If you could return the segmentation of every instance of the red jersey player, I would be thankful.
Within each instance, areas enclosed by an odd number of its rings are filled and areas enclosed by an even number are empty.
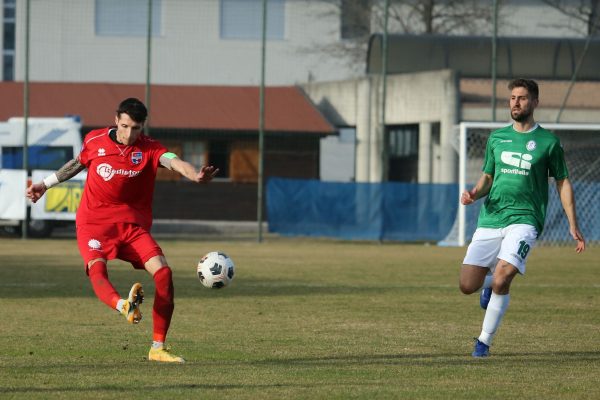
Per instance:
[[[159,166],[172,170],[197,183],[210,181],[218,171],[213,166],[204,166],[198,171],[191,164],[180,159],[159,143],[143,134],[142,129],[147,117],[147,110],[142,102],[134,98],[129,98],[120,103],[115,116],[116,126],[92,131],[86,135],[82,150],[78,157],[68,162],[55,173],[28,188],[25,195],[35,203],[50,187],[67,180],[87,168],[88,172],[83,195],[76,217],[77,242],[86,270],[95,293],[99,299],[125,316],[129,323],[138,324],[142,318],[140,305],[145,297],[141,283],[134,283],[127,299],[122,299],[109,280],[107,270],[107,260],[119,259],[129,262],[137,269],[144,269],[152,275],[155,285],[155,295],[152,313],[153,319],[153,342],[147,359],[155,361],[184,363],[184,359],[170,353],[164,345],[174,308],[174,292],[171,270],[161,249],[150,234],[152,222],[152,201],[156,174]]]

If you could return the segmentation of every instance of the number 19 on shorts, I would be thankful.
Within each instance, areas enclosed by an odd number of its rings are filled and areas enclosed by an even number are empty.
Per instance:
[[[523,259],[525,259],[530,249],[531,248],[529,244],[523,240],[519,243],[518,255]]]

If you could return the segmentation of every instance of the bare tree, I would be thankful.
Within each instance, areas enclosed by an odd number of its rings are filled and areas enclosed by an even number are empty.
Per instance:
[[[491,0],[389,0],[388,33],[459,35],[490,35],[492,31],[493,4]],[[304,0],[322,2],[330,4],[329,17],[336,15],[340,17],[340,28],[342,41],[322,45],[307,51],[322,51],[332,56],[349,58],[355,62],[358,67],[364,65],[369,38],[372,33],[379,33],[383,31],[385,10],[385,0]],[[501,9],[505,0],[497,0],[499,9]],[[501,13],[498,19],[503,19]]]
[[[593,36],[598,34],[598,29],[600,26],[600,0],[580,0],[576,1],[572,0],[541,0],[547,5],[559,11],[573,20],[579,26],[573,27],[571,23],[567,26],[583,36]]]
[[[493,7],[491,1],[470,0],[390,0],[390,12],[391,32],[399,33],[420,34],[460,34],[483,35],[490,34],[492,30],[491,24]],[[379,15],[383,15],[383,3],[378,1]],[[499,7],[502,7],[502,0],[499,0]]]

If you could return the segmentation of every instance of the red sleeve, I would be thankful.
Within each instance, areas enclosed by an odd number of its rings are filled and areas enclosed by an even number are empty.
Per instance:
[[[89,150],[88,139],[90,135],[86,135],[86,136],[82,145],[82,148],[80,154],[78,155],[78,159],[81,164],[87,167],[89,162]]]
[[[168,152],[168,149],[159,142],[157,140],[147,137],[145,139],[149,145],[150,146],[153,163],[157,169],[160,163],[160,158],[164,153]]]

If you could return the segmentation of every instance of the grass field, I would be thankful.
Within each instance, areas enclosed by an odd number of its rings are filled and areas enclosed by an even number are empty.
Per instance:
[[[127,325],[123,318],[95,298],[83,270],[74,239],[40,241],[2,238],[0,242],[0,399],[34,399],[59,398],[88,399],[136,398],[141,399],[364,399],[387,398],[442,399],[600,399],[600,248],[591,248],[577,257],[572,248],[536,248],[529,259],[527,277],[517,277],[512,287],[511,303],[488,360],[470,358],[473,337],[479,335],[483,314],[476,295],[464,297],[457,289],[458,271],[465,249],[417,245],[361,243],[273,238],[261,244],[248,241],[160,241],[174,271],[176,308],[169,336],[173,352],[187,358],[184,365],[155,364],[145,360],[151,339],[152,278],[118,261],[110,264],[111,279],[123,295],[136,279],[146,286],[145,318],[138,326]],[[202,288],[195,276],[195,263],[204,252],[220,249],[229,253],[236,263],[236,277],[232,286],[221,291]]]

